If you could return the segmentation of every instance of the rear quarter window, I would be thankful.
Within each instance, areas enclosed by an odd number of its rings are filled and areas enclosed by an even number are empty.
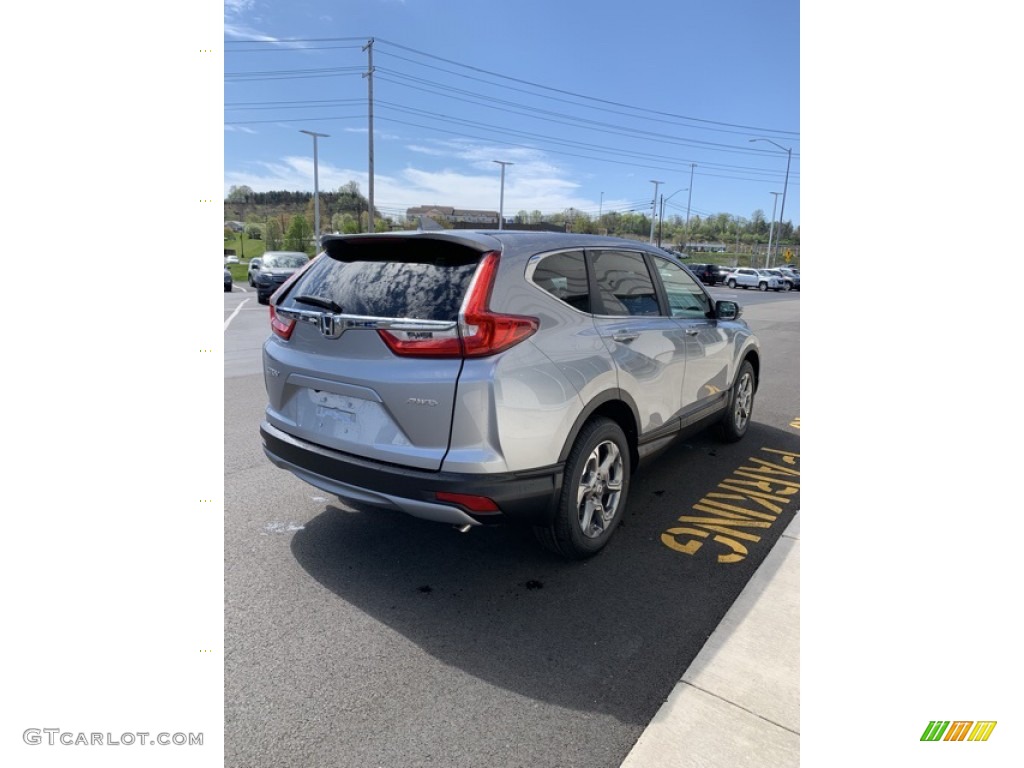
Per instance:
[[[583,312],[591,312],[591,306],[585,259],[582,250],[555,254],[545,257],[533,271],[532,282],[556,298]]]

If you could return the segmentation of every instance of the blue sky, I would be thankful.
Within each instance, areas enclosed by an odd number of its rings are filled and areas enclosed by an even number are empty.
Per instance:
[[[367,41],[374,38],[374,202],[385,215],[400,216],[409,206],[431,204],[495,210],[499,207],[501,159],[506,165],[504,209],[507,216],[523,209],[551,213],[572,208],[589,213],[636,210],[649,213],[657,181],[666,216],[729,214],[749,219],[755,210],[800,224],[800,20],[797,0],[767,3],[751,0],[693,3],[658,0],[635,6],[564,0],[471,1],[463,0],[363,0],[284,2],[277,0],[225,0],[224,189],[243,184],[257,190],[313,190],[313,140],[300,129],[330,135],[318,140],[319,187],[323,192],[355,180],[366,195],[369,171]]]

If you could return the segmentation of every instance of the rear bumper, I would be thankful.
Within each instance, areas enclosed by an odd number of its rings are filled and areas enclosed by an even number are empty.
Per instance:
[[[493,474],[474,474],[426,471],[387,464],[332,450],[292,436],[264,421],[259,427],[265,454],[276,466],[290,471],[305,482],[341,498],[397,510],[420,518],[462,526],[503,523],[550,525],[561,488],[564,465],[560,464],[528,471]],[[437,501],[437,492],[465,494],[492,499],[501,511],[482,513],[454,504]]]

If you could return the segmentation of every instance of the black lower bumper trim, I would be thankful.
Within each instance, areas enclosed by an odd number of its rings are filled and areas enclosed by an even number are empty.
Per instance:
[[[559,464],[527,471],[490,474],[435,472],[398,466],[370,460],[320,446],[290,435],[264,421],[259,428],[266,452],[292,465],[337,482],[379,493],[437,504],[436,492],[445,492],[482,496],[493,500],[500,509],[502,514],[478,514],[464,507],[458,507],[482,524],[507,523],[550,525],[561,489],[564,466]]]

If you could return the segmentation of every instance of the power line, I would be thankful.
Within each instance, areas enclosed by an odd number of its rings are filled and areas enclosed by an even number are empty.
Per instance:
[[[749,126],[709,120],[639,107],[605,99],[585,95],[501,74],[470,65],[463,64],[438,56],[424,52],[383,39],[376,38],[377,42],[382,43],[423,56],[494,77],[531,86],[536,88],[612,106],[621,107],[650,114],[655,114],[682,120],[732,128],[738,128],[746,131],[776,133],[786,136],[799,136],[796,132],[753,126]]]
[[[518,78],[455,61],[380,38],[373,38],[377,42],[424,57],[492,77],[529,86],[537,89],[607,106],[622,108],[643,114],[684,121],[694,128],[736,129],[745,135],[751,132],[773,134],[791,139],[800,137],[798,132],[757,126],[751,126],[706,119],[646,108],[583,94]],[[226,44],[243,44],[284,45],[293,43],[358,41],[367,38],[297,38],[256,41],[249,40],[241,41],[225,40]],[[495,84],[468,75],[409,59],[387,51],[377,51],[380,54],[457,76],[493,85]],[[281,48],[272,50],[313,50],[317,48]],[[575,105],[598,109],[578,102],[567,102]],[[532,94],[544,98],[556,98],[543,94]],[[340,46],[344,48],[354,48],[358,46]],[[520,90],[509,86],[510,90]]]

